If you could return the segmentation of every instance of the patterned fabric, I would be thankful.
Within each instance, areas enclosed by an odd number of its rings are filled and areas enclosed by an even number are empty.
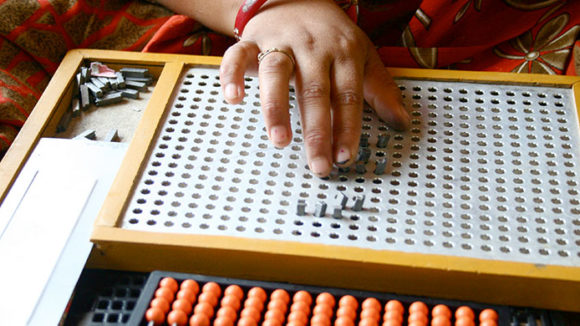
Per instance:
[[[393,67],[437,68],[492,71],[510,71],[520,73],[579,74],[580,50],[580,1],[545,0],[359,0],[358,24],[374,42],[384,63]],[[174,14],[153,2],[133,0],[0,0],[0,154],[8,148],[34,106],[67,51],[74,48],[89,48],[212,55],[221,55],[235,40],[212,32],[194,20],[184,16]],[[346,7],[348,0],[339,0],[340,4]]]

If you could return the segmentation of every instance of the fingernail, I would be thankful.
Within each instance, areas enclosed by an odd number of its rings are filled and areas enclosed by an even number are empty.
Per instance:
[[[239,97],[239,94],[237,86],[234,84],[229,84],[225,86],[224,95],[227,100],[231,100],[236,99]]]
[[[270,138],[274,145],[281,145],[285,144],[287,137],[287,132],[285,127],[281,126],[272,126],[270,130]]]
[[[406,129],[410,126],[411,120],[409,113],[407,111],[402,103],[399,106],[399,115],[401,123],[400,128],[401,129]]]
[[[318,157],[311,160],[310,164],[310,168],[312,172],[318,175],[325,175],[328,169],[329,165],[329,163],[327,159],[323,157]]]
[[[343,165],[347,163],[351,158],[351,154],[349,149],[344,147],[343,147],[341,148],[340,148],[336,156],[336,164],[341,165]]]

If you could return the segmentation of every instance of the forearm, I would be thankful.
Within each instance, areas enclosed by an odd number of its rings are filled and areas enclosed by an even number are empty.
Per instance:
[[[156,1],[177,13],[185,15],[193,18],[209,28],[225,35],[233,36],[234,23],[237,12],[241,5],[243,0],[170,0],[158,0]]]

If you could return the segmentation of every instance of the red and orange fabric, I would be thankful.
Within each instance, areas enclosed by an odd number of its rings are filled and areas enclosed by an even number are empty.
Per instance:
[[[387,66],[495,71],[510,71],[519,73],[578,74],[580,58],[580,1],[544,0],[360,0],[358,23],[377,46],[383,61]],[[7,149],[23,124],[67,51],[73,48],[91,48],[190,54],[221,55],[234,40],[211,31],[191,18],[174,14],[153,2],[133,0],[0,0],[0,153]]]

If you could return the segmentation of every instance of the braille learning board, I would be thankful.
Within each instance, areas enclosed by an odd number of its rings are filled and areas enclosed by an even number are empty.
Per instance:
[[[363,131],[357,162],[348,169],[335,169],[328,179],[318,179],[307,169],[295,92],[290,89],[293,142],[284,149],[275,149],[267,140],[260,109],[257,78],[247,77],[244,104],[227,105],[221,96],[218,72],[220,58],[91,51],[71,52],[61,67],[77,66],[84,60],[140,66],[157,66],[160,70],[158,82],[111,191],[97,218],[92,240],[97,244],[90,260],[91,266],[137,270],[159,269],[237,277],[441,297],[495,303],[580,311],[580,210],[578,192],[578,100],[578,77],[568,77],[402,69],[392,69],[412,118],[410,130],[395,133],[367,107],[363,115]]]

